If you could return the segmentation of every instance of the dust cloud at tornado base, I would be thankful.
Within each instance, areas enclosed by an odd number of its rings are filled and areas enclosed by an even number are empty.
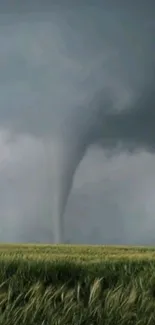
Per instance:
[[[154,195],[154,126],[155,108],[154,91],[155,84],[154,75],[154,41],[155,27],[152,7],[147,4],[147,11],[142,6],[135,16],[132,8],[119,10],[113,3],[112,9],[104,8],[98,1],[94,7],[86,6],[82,8],[72,7],[65,10],[60,7],[47,14],[36,13],[23,15],[22,18],[10,14],[7,25],[5,15],[1,21],[0,39],[2,46],[0,52],[2,66],[0,110],[1,132],[2,172],[1,205],[2,241],[60,241],[61,233],[56,238],[53,230],[60,227],[58,216],[64,217],[64,238],[72,242],[97,243],[150,243],[153,239],[153,233],[155,228],[153,199]],[[97,143],[97,147],[91,146]],[[69,200],[66,208],[68,196]]]

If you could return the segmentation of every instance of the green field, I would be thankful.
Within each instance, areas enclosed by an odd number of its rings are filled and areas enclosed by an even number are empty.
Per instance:
[[[63,325],[118,325],[155,325],[155,247],[97,246],[45,245],[6,245],[0,244],[0,325]]]

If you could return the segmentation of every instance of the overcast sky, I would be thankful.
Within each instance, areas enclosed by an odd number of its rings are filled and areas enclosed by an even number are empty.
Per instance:
[[[121,112],[121,122],[116,118],[109,121],[108,127],[105,123],[101,138],[103,142],[102,147],[90,147],[77,170],[65,213],[65,238],[72,243],[137,244],[154,244],[155,222],[155,160],[153,146],[155,140],[154,133],[155,102],[154,95],[154,47],[155,23],[151,1],[147,7],[141,7],[138,13],[134,14],[133,8],[110,6],[102,6],[100,1],[96,1],[96,6],[51,7],[47,12],[42,13],[36,10],[19,13],[9,12],[0,14],[0,173],[0,241],[12,242],[25,241],[53,242],[55,213],[52,205],[52,199],[55,193],[55,177],[56,169],[55,156],[60,135],[69,130],[69,139],[78,138],[82,127],[78,122],[88,116],[87,125],[89,118],[89,104],[98,91],[110,86],[116,98],[115,110]],[[107,155],[104,149],[108,146],[104,141],[109,139],[110,134],[127,149],[126,138],[138,149],[133,153],[119,150],[117,155]],[[99,110],[102,117],[109,107]],[[75,115],[78,110],[82,106],[82,113]],[[91,128],[98,129],[100,122]]]

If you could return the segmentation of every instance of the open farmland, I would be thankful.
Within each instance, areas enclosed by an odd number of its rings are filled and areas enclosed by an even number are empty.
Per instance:
[[[125,325],[129,324],[138,325],[155,325],[155,248],[151,247],[101,246],[41,245],[15,245],[0,245],[0,325],[16,325],[20,324],[29,325],[54,325],[58,324],[68,325],[72,324],[77,325],[98,325],[102,324],[111,325]]]
[[[20,258],[24,260],[30,259],[35,260],[45,260],[49,261],[53,260],[66,261],[75,261],[76,263],[80,262],[92,263],[99,262],[111,259],[137,259],[151,259],[155,258],[155,247],[148,247],[144,246],[137,247],[133,246],[107,246],[89,245],[91,246],[83,245],[56,245],[22,244],[10,244],[4,245],[0,244],[0,258],[9,258],[13,259]]]

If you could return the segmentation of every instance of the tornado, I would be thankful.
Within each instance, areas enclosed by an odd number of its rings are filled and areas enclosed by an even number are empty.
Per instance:
[[[55,170],[55,177],[54,196],[54,200],[53,209],[55,224],[55,243],[64,243],[65,241],[64,215],[65,210],[68,199],[72,186],[75,173],[77,168],[85,153],[86,148],[82,146],[80,148],[80,142],[75,141],[74,144],[68,144],[68,141],[64,141],[64,139],[58,143],[58,146],[56,156],[56,160],[57,162]]]

